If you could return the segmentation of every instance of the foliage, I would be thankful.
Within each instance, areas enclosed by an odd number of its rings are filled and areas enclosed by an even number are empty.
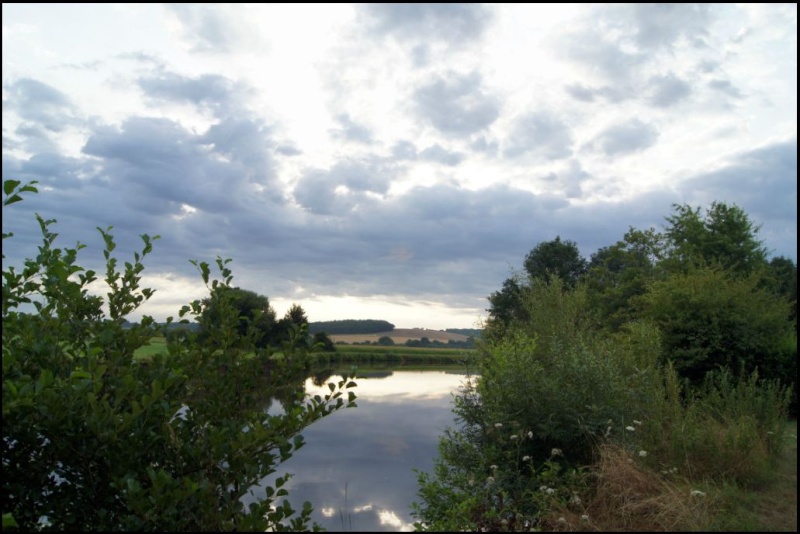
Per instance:
[[[669,245],[667,257],[671,270],[683,272],[693,266],[719,266],[730,271],[747,275],[762,268],[766,263],[767,249],[757,235],[759,229],[742,209],[735,205],[730,206],[722,202],[713,202],[701,218],[699,207],[694,209],[687,205],[673,205],[674,214],[666,218],[668,225],[665,232]]]
[[[622,240],[611,246],[602,248],[592,255],[586,277],[589,304],[594,311],[598,322],[604,327],[614,331],[618,330],[626,323],[637,319],[637,315],[632,303],[635,298],[647,292],[648,285],[659,276],[658,263],[662,255],[663,247],[663,236],[652,229],[642,231],[630,228]]]
[[[502,337],[483,343],[475,381],[466,385],[454,401],[458,427],[447,431],[441,440],[433,474],[419,475],[421,503],[414,508],[422,529],[438,530],[526,528],[540,526],[541,512],[558,503],[566,505],[582,479],[577,468],[592,459],[593,445],[606,434],[609,420],[622,421],[643,418],[651,408],[653,394],[658,391],[659,376],[654,365],[659,353],[659,338],[652,324],[636,323],[612,339],[595,333],[583,285],[568,292],[557,277],[548,282],[536,278],[524,292],[523,301],[530,320],[510,326]]]
[[[273,337],[276,326],[276,313],[269,303],[269,298],[252,291],[236,287],[224,289],[227,294],[226,298],[236,310],[238,314],[237,332],[238,336],[245,336],[250,330],[256,334],[254,341],[257,346],[262,347],[267,346]],[[202,326],[201,331],[201,338],[208,338],[214,330],[218,329],[221,319],[220,314],[222,313],[217,304],[217,300],[208,297],[203,300],[202,316],[199,321]]]
[[[573,288],[586,270],[586,260],[581,256],[576,243],[570,240],[562,241],[558,235],[554,240],[542,242],[532,249],[526,257],[523,265],[525,270],[530,277],[548,279],[552,277],[557,277],[563,281],[566,287]]]
[[[377,344],[380,345],[387,346],[391,346],[395,344],[392,338],[388,336],[382,336],[377,340]]]
[[[688,390],[672,366],[668,365],[664,371],[663,393],[657,397],[649,418],[627,435],[629,451],[646,450],[649,463],[667,475],[677,475],[699,481],[731,482],[747,485],[759,484],[769,479],[782,452],[785,434],[785,424],[791,392],[775,380],[763,380],[755,373],[737,377],[727,369],[708,373],[699,387]]]
[[[252,324],[243,333],[227,260],[216,260],[222,280],[211,280],[207,263],[194,261],[211,293],[206,301],[195,301],[180,311],[210,327],[204,340],[187,336],[169,345],[169,355],[156,354],[142,362],[132,355],[159,331],[150,316],[130,328],[122,328],[126,317],[154,293],[140,285],[144,257],[151,252],[154,239],[143,234],[143,248],[120,270],[113,254],[116,245],[109,229],[99,231],[105,243],[107,298],[89,294],[89,286],[98,275],[76,264],[81,246],[57,249],[51,221],[37,216],[44,238],[37,257],[26,261],[20,269],[4,264],[3,273],[3,482],[4,529],[15,524],[22,530],[140,530],[163,531],[295,530],[308,528],[311,507],[307,502],[299,514],[284,500],[286,476],[278,478],[264,499],[245,506],[250,490],[304,443],[300,433],[307,425],[352,402],[354,394],[342,396],[354,383],[347,379],[332,385],[329,396],[304,401],[294,393],[284,415],[268,416],[265,407],[281,388],[301,380],[294,371],[306,357],[302,349],[279,356],[255,348]],[[20,192],[35,191],[34,185],[5,181],[6,206],[17,201]]]
[[[797,266],[791,259],[781,256],[771,258],[769,265],[769,274],[771,278],[771,284],[776,293],[786,298],[790,303],[790,319],[796,323],[797,317]]]
[[[641,297],[642,313],[656,322],[662,331],[664,355],[671,361],[680,375],[698,384],[709,371],[726,368],[737,372],[743,368],[748,374],[758,367],[773,369],[779,365],[779,342],[793,330],[788,318],[788,303],[761,287],[761,277],[757,272],[746,276],[737,276],[718,267],[692,268],[686,274],[675,274],[664,280],[654,282],[647,294]]]

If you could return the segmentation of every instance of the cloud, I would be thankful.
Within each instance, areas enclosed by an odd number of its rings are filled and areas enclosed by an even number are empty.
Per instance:
[[[201,108],[208,108],[217,112],[230,110],[234,97],[234,83],[226,77],[219,75],[207,74],[192,78],[169,72],[162,72],[157,75],[143,77],[138,80],[138,84],[148,97],[157,103],[165,101],[169,102],[190,103]]]
[[[797,225],[797,138],[789,140],[774,142],[755,149],[742,151],[726,157],[718,169],[693,175],[682,181],[681,188],[687,192],[687,202],[708,206],[714,200],[737,204],[749,214],[753,220],[765,223],[764,231],[769,243],[783,253],[797,259],[796,231]]]
[[[466,3],[417,3],[409,4],[375,3],[360,6],[368,22],[369,31],[374,35],[381,36],[390,35],[403,40],[442,40],[454,43],[474,42],[480,38],[492,20],[492,12],[483,5]]]
[[[382,195],[386,193],[397,170],[391,164],[381,159],[374,158],[365,160],[349,159],[338,162],[329,170],[313,169],[306,171],[295,186],[293,196],[299,204],[313,213],[328,215],[344,215],[358,205],[374,202],[367,193]]]
[[[171,3],[165,5],[175,16],[181,27],[181,33],[189,44],[191,52],[214,53],[228,53],[240,48],[248,47],[253,48],[259,39],[257,32],[250,24],[250,19],[239,16],[247,7],[243,5]]]
[[[729,80],[716,78],[708,82],[709,87],[730,97],[735,98],[742,98],[743,96],[740,90],[733,84]]]
[[[4,90],[8,93],[8,98],[3,100],[3,110],[14,111],[21,119],[39,124],[44,128],[53,132],[61,132],[66,126],[76,123],[73,117],[74,107],[70,100],[65,94],[49,85],[30,78],[23,78],[4,86]]]
[[[593,139],[591,145],[600,150],[608,156],[626,155],[643,150],[653,145],[658,138],[658,130],[653,126],[645,123],[636,118],[623,123],[617,124],[606,129]]]
[[[437,144],[432,145],[419,152],[413,143],[403,140],[394,144],[391,150],[393,157],[400,161],[428,161],[438,163],[447,166],[457,166],[468,156],[462,153],[448,150]]]
[[[683,38],[695,44],[700,43],[707,34],[707,28],[711,20],[711,10],[709,4],[667,4],[663,3],[651,4],[638,3],[625,6],[620,10],[623,14],[627,11],[631,16],[631,31],[638,46],[648,50],[672,47],[679,39]]]
[[[560,118],[549,112],[540,111],[527,114],[517,119],[514,123],[508,136],[503,145],[503,156],[513,158],[525,155],[533,155],[545,160],[555,160],[567,158],[572,154],[573,139],[570,128]]]
[[[469,74],[463,75],[451,72],[445,77],[438,77],[433,81],[416,89],[412,97],[416,107],[417,116],[422,120],[430,123],[443,134],[466,136],[479,132],[493,123],[499,116],[499,103],[496,98],[486,93],[482,88],[482,77],[476,70]]]
[[[373,143],[373,136],[369,129],[353,120],[348,113],[337,114],[336,120],[340,127],[332,130],[331,131],[332,137],[365,144]]]
[[[691,93],[691,85],[687,82],[670,73],[664,76],[654,76],[649,80],[650,90],[649,102],[656,107],[670,107],[687,98]]]

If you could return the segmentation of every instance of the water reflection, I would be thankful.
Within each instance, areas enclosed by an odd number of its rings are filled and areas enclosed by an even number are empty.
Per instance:
[[[366,376],[362,371],[357,379],[357,408],[341,410],[312,425],[303,433],[307,444],[266,481],[288,472],[295,474],[287,485],[290,502],[298,510],[306,499],[314,506],[313,520],[329,531],[413,531],[413,519],[410,514],[410,503],[417,499],[417,481],[413,469],[431,471],[437,451],[438,437],[453,421],[451,396],[466,379],[461,371],[381,371],[381,376]],[[304,383],[306,393],[323,395],[328,392],[327,382],[340,380],[341,376],[331,373],[323,381],[318,374]]]

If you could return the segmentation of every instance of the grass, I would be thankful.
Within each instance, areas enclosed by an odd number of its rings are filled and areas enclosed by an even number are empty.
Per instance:
[[[797,532],[797,421],[787,422],[783,450],[770,479],[751,486],[744,486],[726,481],[701,483],[690,481],[678,475],[663,476],[620,447],[607,446],[601,447],[598,459],[590,471],[590,489],[580,508],[565,506],[554,508],[543,521],[543,528],[556,531],[634,531],[643,532],[690,531]],[[692,490],[701,490],[704,495],[692,495]]]

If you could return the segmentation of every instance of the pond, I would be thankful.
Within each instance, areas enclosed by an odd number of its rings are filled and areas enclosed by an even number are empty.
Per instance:
[[[451,371],[436,370],[414,371],[397,370],[359,373],[356,390],[357,408],[342,409],[315,423],[303,432],[306,444],[272,476],[264,480],[271,482],[278,476],[288,472],[294,474],[286,486],[289,492],[288,499],[294,508],[300,510],[304,501],[310,501],[314,509],[312,519],[328,531],[414,531],[410,505],[417,497],[417,477],[413,470],[432,471],[439,438],[444,429],[453,424],[452,395],[467,378],[462,370],[455,368]],[[318,387],[309,377],[304,384],[307,393],[325,395],[329,390],[325,385]],[[325,382],[341,380],[341,376],[333,375]]]

